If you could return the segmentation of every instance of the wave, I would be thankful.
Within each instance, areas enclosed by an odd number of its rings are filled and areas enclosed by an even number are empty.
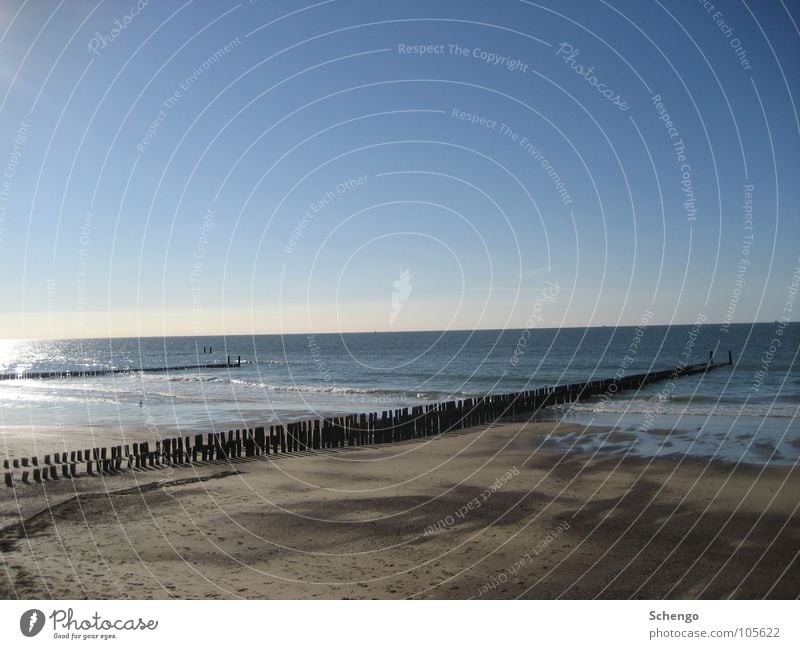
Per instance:
[[[333,395],[353,401],[355,397],[360,397],[362,401],[402,403],[425,401],[439,401],[476,395],[433,389],[420,390],[412,388],[402,389],[387,387],[365,387],[354,385],[299,383],[285,383],[260,381],[256,378],[235,378],[228,373],[170,374],[124,374],[56,382],[44,381],[5,382],[1,387],[0,400],[32,398],[36,400],[47,398],[52,400],[65,399],[73,400],[102,399],[139,402],[142,398],[157,397],[186,400],[234,400],[238,397],[262,399],[265,393]]]
[[[382,395],[393,395],[404,398],[416,396],[416,394],[402,390],[398,390],[383,388],[362,388],[354,386],[344,386],[327,384],[323,385],[289,384],[277,384],[252,381],[244,379],[230,379],[226,378],[223,380],[235,385],[241,385],[279,392],[308,393],[347,394]]]
[[[676,395],[665,395],[658,394],[651,397],[646,397],[644,400],[661,402],[684,403],[715,403],[720,401],[720,397],[698,394]]]
[[[201,375],[172,375],[166,376],[150,375],[156,380],[165,379],[170,382],[187,383],[210,382],[229,382],[228,378],[223,376]]]
[[[461,391],[457,392],[433,389],[424,390],[389,388],[371,388],[348,385],[326,384],[282,384],[261,382],[244,379],[236,379],[224,377],[217,377],[217,380],[243,386],[283,393],[306,393],[340,395],[351,395],[369,397],[381,397],[387,401],[413,401],[417,400],[430,401],[441,401],[481,396],[482,393]]]
[[[728,417],[745,416],[797,418],[800,414],[797,404],[749,404],[743,407],[742,402],[721,403],[715,398],[704,397],[691,399],[680,398],[667,400],[647,399],[624,400],[619,399],[602,402],[582,402],[571,404],[568,409],[578,412],[624,414],[680,415],[705,416],[724,416]]]
[[[231,383],[245,385],[278,392],[309,393],[380,396],[393,398],[398,401],[416,400],[435,401],[442,401],[482,396],[482,393],[461,391],[455,392],[434,389],[424,390],[385,388],[367,388],[354,386],[291,384],[277,384],[249,381],[241,379],[230,379]]]

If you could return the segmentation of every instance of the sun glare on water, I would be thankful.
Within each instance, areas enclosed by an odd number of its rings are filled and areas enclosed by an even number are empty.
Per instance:
[[[8,339],[4,340],[0,340],[0,372],[4,373],[9,372],[13,372],[20,374],[30,367],[28,359],[30,350],[30,341],[15,339]]]

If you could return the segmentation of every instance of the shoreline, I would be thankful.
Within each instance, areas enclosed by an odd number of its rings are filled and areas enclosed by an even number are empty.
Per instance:
[[[408,598],[458,598],[796,597],[800,592],[798,491],[800,471],[797,467],[731,465],[694,459],[645,459],[587,455],[542,448],[542,439],[554,428],[553,422],[509,423],[462,430],[436,438],[165,469],[31,486],[0,498],[0,549],[5,570],[0,593],[4,598]],[[559,432],[585,434],[603,431],[560,423]]]
[[[629,443],[613,448],[598,439],[590,443],[590,435],[573,451],[601,454],[612,458],[630,452],[643,459],[655,457],[690,458],[724,464],[744,464],[754,466],[789,466],[800,463],[800,430],[793,419],[786,416],[685,414],[657,413],[651,426],[643,430],[640,413],[574,411],[563,406],[554,406],[535,412],[503,417],[498,423],[537,424],[557,426],[586,427],[599,432],[612,432],[619,443],[626,437]],[[277,419],[265,417],[262,411],[242,411],[243,417],[222,419],[206,425],[181,426],[176,424],[147,426],[143,424],[124,426],[100,423],[89,426],[70,425],[52,426],[0,426],[4,457],[10,461],[16,458],[57,453],[79,448],[125,445],[143,442],[153,442],[174,437],[199,435],[238,429],[253,429],[259,426],[277,423]],[[333,417],[352,413],[344,412],[297,412],[279,420],[284,423],[307,421],[309,416]],[[555,448],[565,448],[554,433],[551,445]]]

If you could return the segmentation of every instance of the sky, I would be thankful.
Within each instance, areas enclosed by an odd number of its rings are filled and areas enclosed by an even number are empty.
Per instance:
[[[800,265],[800,124],[796,102],[800,79],[800,9],[796,3],[723,1],[563,2],[492,1],[384,2],[354,0],[225,2],[67,1],[0,1],[0,338],[26,338],[510,328],[684,323],[795,320],[792,279]]]

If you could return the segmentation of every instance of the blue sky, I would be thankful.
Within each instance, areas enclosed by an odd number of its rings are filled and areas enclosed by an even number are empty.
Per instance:
[[[800,76],[800,12],[779,2],[359,2],[124,2],[0,2],[0,248],[5,276],[0,288],[2,338],[221,333],[499,328],[537,326],[635,325],[650,310],[653,322],[768,321],[782,317],[794,269],[800,265],[800,125],[795,102]]]

